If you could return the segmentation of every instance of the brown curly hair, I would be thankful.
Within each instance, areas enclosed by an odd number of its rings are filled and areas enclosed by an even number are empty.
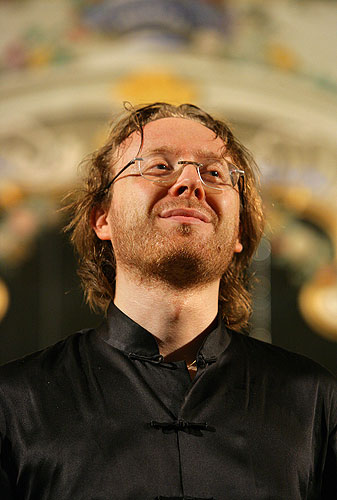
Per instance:
[[[105,188],[111,179],[113,165],[118,148],[124,140],[136,131],[143,137],[143,128],[149,122],[163,118],[178,117],[197,121],[211,130],[224,141],[226,152],[235,164],[245,171],[244,180],[239,186],[241,202],[240,221],[240,240],[243,246],[243,251],[234,255],[231,263],[220,280],[219,307],[228,327],[239,329],[246,328],[251,311],[251,295],[249,289],[249,277],[247,271],[252,257],[258,245],[263,232],[264,222],[261,199],[257,187],[257,166],[251,154],[234,136],[227,124],[220,120],[214,118],[198,107],[190,104],[175,105],[160,102],[143,106],[124,105],[125,109],[113,122],[110,133],[105,144],[86,159],[82,165],[86,168],[86,184],[75,192],[75,200],[68,205],[72,215],[71,220],[65,230],[71,231],[71,240],[79,256],[79,274],[88,304],[95,311],[101,310],[105,312],[114,296],[115,278],[115,259],[113,247],[109,241],[103,241],[98,238],[91,226],[90,219],[94,207],[108,204],[111,196]]]

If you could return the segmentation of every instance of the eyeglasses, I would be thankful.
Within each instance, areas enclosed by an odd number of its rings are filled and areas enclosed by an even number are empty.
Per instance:
[[[186,160],[180,160],[174,165],[160,157],[154,156],[141,158],[137,157],[128,162],[108,184],[103,190],[105,192],[109,189],[115,180],[128,168],[133,164],[137,167],[137,175],[141,175],[145,179],[160,185],[173,185],[179,177],[183,169],[188,165],[192,165],[196,167],[201,182],[208,188],[218,192],[224,190],[228,185],[235,188],[238,184],[240,177],[244,177],[244,171],[233,164],[225,160],[210,160],[202,163]]]

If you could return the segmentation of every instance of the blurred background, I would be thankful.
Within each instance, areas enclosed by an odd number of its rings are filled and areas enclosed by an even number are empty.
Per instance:
[[[90,0],[1,0],[0,5],[0,364],[55,342],[79,329],[96,325],[102,320],[90,312],[84,303],[77,276],[75,259],[67,237],[61,231],[67,220],[59,211],[64,195],[79,182],[78,163],[104,141],[112,115],[122,110],[123,100],[134,104],[162,100],[174,103],[192,102],[229,121],[237,135],[255,155],[262,173],[261,185],[268,221],[265,235],[251,267],[258,279],[254,294],[254,312],[249,330],[253,336],[311,357],[337,374],[337,171],[336,163],[337,13],[335,0],[283,0]]]

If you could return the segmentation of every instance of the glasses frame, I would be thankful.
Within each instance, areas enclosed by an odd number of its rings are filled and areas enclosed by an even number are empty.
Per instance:
[[[171,181],[161,180],[155,180],[149,179],[141,173],[140,162],[145,160],[140,157],[135,157],[126,164],[101,191],[104,193],[109,190],[111,186],[118,177],[129,167],[137,162],[138,162],[139,174],[146,180],[150,182],[167,184]],[[223,191],[223,189],[219,187],[211,186],[205,183],[201,177],[200,168],[204,165],[198,162],[186,160],[180,160],[176,163],[179,165],[186,165],[190,164],[196,166],[197,170],[200,180],[204,186],[209,189],[219,191]],[[232,183],[230,186],[234,188],[239,185],[240,178],[244,179],[245,172],[237,167],[236,165],[232,164],[235,168],[234,171],[238,173],[239,177],[237,182],[233,187]],[[180,169],[177,178],[178,178],[180,174],[182,169]]]

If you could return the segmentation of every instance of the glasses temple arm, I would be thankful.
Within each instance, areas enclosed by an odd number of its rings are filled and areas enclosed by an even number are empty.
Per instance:
[[[109,190],[114,181],[131,165],[135,163],[135,159],[132,159],[120,170],[106,186],[102,189],[102,193],[103,193]]]

